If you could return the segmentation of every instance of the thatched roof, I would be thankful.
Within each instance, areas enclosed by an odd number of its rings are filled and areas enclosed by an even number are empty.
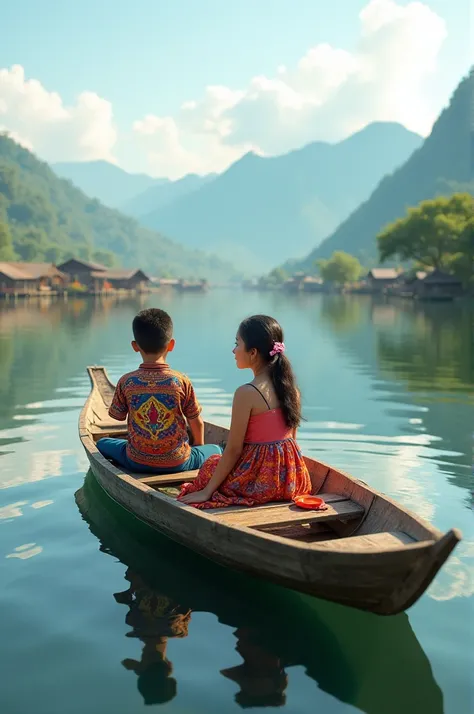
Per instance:
[[[459,284],[461,281],[457,277],[453,275],[437,269],[427,275],[423,282],[426,284],[436,284],[440,283],[445,284]]]
[[[367,277],[371,277],[376,280],[386,280],[397,279],[399,275],[398,271],[396,269],[386,268],[375,268],[370,270]]]
[[[15,262],[0,262],[0,273],[1,273],[13,280],[37,280],[44,277],[66,277],[57,267],[50,263]]]
[[[107,280],[129,280],[136,276],[140,277],[143,280],[149,280],[149,277],[140,269],[134,268],[132,269],[107,269],[104,271],[95,271],[91,273],[91,277],[95,278]]]
[[[107,270],[107,266],[97,263],[90,262],[75,258],[72,258],[67,260],[57,267],[63,270],[67,268],[70,263],[75,263],[83,267],[88,270],[93,271],[98,271],[103,272]]]

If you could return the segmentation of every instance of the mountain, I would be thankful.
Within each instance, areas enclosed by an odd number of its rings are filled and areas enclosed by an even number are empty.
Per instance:
[[[117,208],[152,186],[167,184],[169,179],[155,179],[145,174],[131,174],[116,166],[106,161],[93,161],[89,162],[56,163],[51,166],[59,177],[71,180],[74,184],[88,195],[98,199],[107,206]]]
[[[88,197],[68,181],[59,178],[46,163],[41,162],[31,153],[4,134],[0,134],[0,260],[13,260],[59,262],[71,256],[112,265],[115,261],[126,267],[140,267],[152,275],[173,274],[182,277],[198,277],[222,280],[236,275],[231,265],[197,250],[187,249],[140,225],[137,221],[103,205],[96,199]]]
[[[157,210],[161,209],[175,200],[189,194],[213,180],[217,174],[209,174],[204,176],[200,176],[195,174],[189,174],[178,180],[156,184],[156,183],[120,206],[120,210],[129,215],[139,218]]]
[[[441,194],[450,195],[458,191],[468,191],[474,194],[474,140],[473,136],[474,118],[474,68],[457,88],[448,107],[443,111],[434,125],[430,135],[419,149],[396,171],[382,180],[366,202],[359,207],[322,243],[317,245],[304,261],[296,263],[296,267],[304,268],[313,265],[316,259],[329,257],[335,250],[341,250],[354,254],[364,263],[377,262],[376,236],[384,226],[404,215],[408,207]]]
[[[383,176],[404,162],[423,140],[397,123],[374,123],[338,144],[317,142],[279,157],[263,157],[249,153],[208,184],[141,219],[145,225],[164,232],[189,246],[198,246],[223,255],[232,255],[234,261],[250,266],[257,272],[272,266],[293,254],[302,255],[326,236],[368,196]]]

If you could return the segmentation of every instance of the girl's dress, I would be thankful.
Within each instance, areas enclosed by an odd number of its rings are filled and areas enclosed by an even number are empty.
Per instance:
[[[203,509],[224,507],[234,505],[253,506],[272,501],[291,501],[296,497],[311,492],[311,480],[299,447],[292,437],[292,430],[287,427],[281,408],[276,408],[250,417],[241,456],[231,472],[207,502],[195,504],[195,507]],[[202,490],[208,483],[213,474],[221,456],[213,455],[201,467],[197,477],[193,482],[182,485],[179,497]]]

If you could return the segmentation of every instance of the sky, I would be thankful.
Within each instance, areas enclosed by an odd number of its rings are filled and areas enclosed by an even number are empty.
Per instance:
[[[425,136],[473,60],[470,45],[470,0],[237,0],[91,0],[16,0],[2,8],[0,55],[0,127],[48,162],[106,159],[129,171],[176,178],[190,172],[222,171],[249,150],[266,155],[281,154],[315,140],[338,141],[373,121],[396,121]]]

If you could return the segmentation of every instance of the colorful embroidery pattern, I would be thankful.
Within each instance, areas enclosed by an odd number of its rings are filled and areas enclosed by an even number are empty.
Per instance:
[[[272,501],[291,501],[294,497],[311,492],[311,480],[300,450],[296,442],[290,438],[283,441],[265,444],[245,444],[242,455],[233,470],[213,495],[210,501],[195,505],[199,509],[217,508],[234,505],[252,506]],[[221,457],[214,454],[203,464],[195,481],[184,484],[181,489],[180,496],[202,490],[210,480]]]
[[[123,420],[128,416],[128,433],[127,456],[135,462],[161,469],[182,464],[189,458],[191,451],[188,436],[186,419],[192,419],[199,416],[201,409],[195,396],[192,384],[186,376],[174,371],[166,364],[142,365],[139,369],[125,375],[118,381],[109,413],[115,419]]]
[[[165,404],[160,401],[154,396],[150,396],[147,400],[140,405],[135,414],[135,421],[143,433],[153,440],[158,440],[172,425],[174,421],[174,415],[173,411],[167,408]]]

